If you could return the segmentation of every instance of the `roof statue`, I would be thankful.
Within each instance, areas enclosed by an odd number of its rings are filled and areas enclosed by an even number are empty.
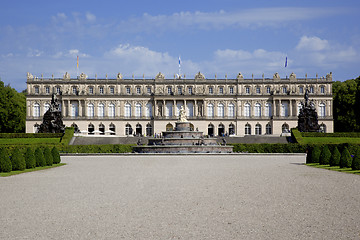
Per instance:
[[[63,79],[66,80],[70,80],[70,75],[67,71],[63,76]]]
[[[120,73],[117,74],[117,79],[119,80],[123,78],[122,74]]]
[[[205,79],[205,76],[199,71],[195,76],[195,80],[200,79]]]
[[[163,75],[160,71],[156,76],[155,78],[158,79],[163,79],[161,80],[165,79],[164,73]]]

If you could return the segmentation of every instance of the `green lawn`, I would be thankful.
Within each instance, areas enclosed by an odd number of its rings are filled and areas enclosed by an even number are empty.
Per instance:
[[[30,144],[43,144],[41,143],[48,144],[57,144],[60,142],[60,138],[0,138],[0,145],[4,145],[21,144],[25,145]]]
[[[310,163],[305,165],[310,166],[312,167],[325,169],[335,171],[348,173],[360,175],[360,170],[353,170],[350,168],[341,168],[338,166],[321,165],[320,165],[317,163]]]
[[[52,168],[62,166],[67,164],[65,163],[60,163],[58,164],[53,164],[52,166],[38,167],[30,169],[26,169],[23,171],[16,171],[6,172],[2,172],[0,173],[0,177],[5,177],[13,175],[15,175],[28,172],[36,171]]]
[[[343,137],[339,138],[335,137],[304,137],[302,138],[305,144],[338,144],[347,143],[356,144],[360,144],[360,138],[349,138]]]

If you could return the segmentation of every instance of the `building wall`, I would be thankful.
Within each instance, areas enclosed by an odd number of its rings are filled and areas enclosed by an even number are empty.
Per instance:
[[[193,124],[194,128],[207,134],[209,130],[209,125],[213,126],[214,135],[219,134],[219,127],[224,126],[224,134],[230,134],[229,126],[233,126],[235,136],[246,136],[245,127],[252,128],[250,134],[267,134],[266,125],[271,126],[271,135],[280,135],[284,130],[284,126],[288,126],[289,129],[297,126],[298,107],[304,99],[305,89],[310,89],[309,98],[313,101],[319,116],[319,124],[324,124],[327,132],[333,132],[333,126],[332,73],[320,78],[296,78],[296,74],[292,74],[286,79],[280,79],[277,73],[272,78],[254,79],[244,79],[240,73],[236,79],[206,79],[200,72],[192,79],[167,79],[160,73],[153,79],[123,79],[119,73],[116,79],[89,79],[85,74],[81,74],[79,78],[73,79],[66,73],[62,79],[40,79],[28,74],[27,81],[27,109],[26,132],[35,132],[35,124],[41,124],[43,115],[51,100],[52,93],[56,92],[61,105],[64,124],[68,126],[76,124],[81,131],[88,130],[88,125],[93,123],[95,130],[99,130],[99,125],[104,125],[106,132],[112,124],[115,128],[116,135],[126,136],[126,124],[130,124],[135,131],[137,125],[142,127],[142,134],[146,136],[146,126],[152,126],[152,134],[159,133],[166,130],[166,125],[170,123],[174,126],[178,116],[178,107],[185,105],[187,110],[188,118]],[[270,104],[272,109],[267,110],[266,104]]]

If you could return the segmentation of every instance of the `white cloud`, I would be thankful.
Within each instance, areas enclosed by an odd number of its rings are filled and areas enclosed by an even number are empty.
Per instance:
[[[96,16],[95,15],[88,12],[87,11],[86,16],[87,21],[91,22],[95,22],[96,20]]]
[[[329,43],[327,40],[323,40],[318,37],[312,37],[302,36],[297,46],[296,47],[297,50],[314,51],[318,51],[325,50],[329,48]]]

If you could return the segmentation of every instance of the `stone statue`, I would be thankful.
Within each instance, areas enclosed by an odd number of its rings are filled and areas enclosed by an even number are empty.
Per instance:
[[[300,112],[298,118],[298,130],[301,132],[315,132],[319,131],[320,128],[318,122],[318,116],[316,110],[315,105],[313,101],[309,101],[309,91],[307,88],[304,95],[304,103],[301,103],[302,108],[301,106]]]
[[[179,122],[187,122],[186,116],[186,112],[183,106],[181,106],[179,113]]]
[[[60,104],[57,98],[55,93],[53,93],[50,107],[44,115],[43,118],[43,122],[38,128],[38,132],[41,133],[63,133],[65,129],[65,125],[63,124],[61,111],[60,106]]]

